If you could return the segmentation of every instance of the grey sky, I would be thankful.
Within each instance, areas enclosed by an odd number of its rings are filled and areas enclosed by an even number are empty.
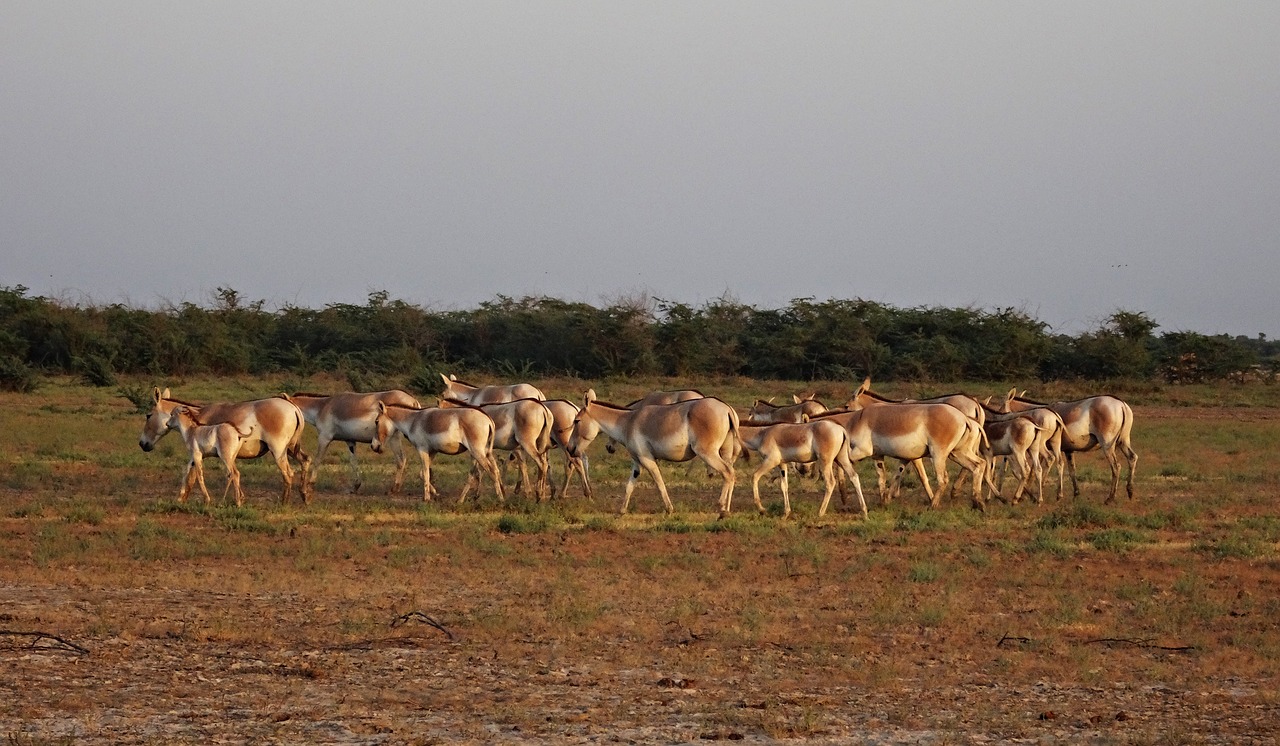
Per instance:
[[[1280,336],[1280,3],[1274,2],[521,2],[66,2],[11,0],[0,5],[0,282],[73,301],[154,307],[165,302],[207,303],[218,285],[273,307],[363,303],[372,290],[433,309],[471,308],[498,295],[544,295],[599,304],[640,295],[699,304],[725,295],[762,308],[782,307],[795,297],[864,298],[900,306],[1016,307],[1068,334],[1090,329],[1117,308],[1147,312],[1166,330]]]

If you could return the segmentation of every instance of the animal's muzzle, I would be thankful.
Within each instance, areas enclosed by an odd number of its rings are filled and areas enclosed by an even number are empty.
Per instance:
[[[150,452],[154,449],[154,445],[152,443],[145,441],[139,441],[139,445],[141,449],[145,452]]]

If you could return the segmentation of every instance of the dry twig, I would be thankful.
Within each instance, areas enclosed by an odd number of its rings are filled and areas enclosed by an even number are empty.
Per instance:
[[[41,646],[37,649],[56,650],[64,652],[71,652],[81,655],[88,655],[90,650],[71,642],[59,636],[40,631],[30,631],[0,630],[0,636],[25,637],[32,638],[30,644],[24,647],[36,649],[43,640],[51,641],[61,646]],[[10,649],[16,649],[20,646],[14,645]]]
[[[1197,648],[1194,646],[1168,646],[1153,644],[1150,638],[1129,639],[1127,638],[1100,638],[1098,639],[1088,640],[1083,644],[1126,644],[1142,648],[1163,650],[1168,651],[1191,651]]]
[[[430,616],[420,611],[414,610],[401,615],[392,620],[390,627],[395,628],[415,619],[427,624],[444,633],[451,640],[455,639],[453,633],[441,623]]]

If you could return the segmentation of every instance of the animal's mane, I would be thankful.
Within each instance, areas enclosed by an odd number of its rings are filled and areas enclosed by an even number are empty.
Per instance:
[[[460,400],[446,397],[441,399],[442,402],[447,402],[454,408],[462,408],[480,410],[482,407]],[[403,408],[411,408],[406,405],[392,404],[391,406],[399,406]]]
[[[402,409],[412,411],[420,411],[424,408],[397,403],[389,403],[383,402],[383,405],[390,408]]]
[[[202,409],[205,405],[193,403],[191,402],[171,397],[166,397],[165,400],[179,405],[198,410]]]
[[[459,379],[454,378],[449,382],[455,383],[471,388],[481,388],[481,387],[466,381]]]
[[[862,394],[881,402],[892,403],[904,403],[903,400],[897,399],[892,399],[884,395],[874,392],[869,389],[861,391]]]
[[[289,395],[291,397],[322,398],[332,398],[331,394],[311,392],[295,392]]]
[[[1019,396],[1014,396],[1013,400],[1021,402],[1038,406],[1049,406],[1049,403],[1033,400],[1025,397]]]

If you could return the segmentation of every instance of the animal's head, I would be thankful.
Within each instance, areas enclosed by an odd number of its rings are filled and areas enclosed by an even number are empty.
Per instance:
[[[599,434],[600,430],[598,422],[583,409],[579,411],[574,420],[566,450],[569,456],[577,458],[585,454],[590,445]]]
[[[375,421],[375,430],[371,444],[371,449],[376,453],[382,453],[386,441],[393,435],[394,427],[394,423],[388,415],[388,408],[385,402],[379,401],[377,405],[378,411]]]
[[[156,386],[153,391],[153,406],[146,418],[142,432],[139,438],[139,446],[145,453],[153,450],[156,444],[171,428],[170,422],[173,409],[179,405],[170,399],[170,392],[168,388],[162,390]]]
[[[179,405],[173,408],[166,424],[167,429],[181,431],[184,427],[198,424],[194,414],[189,407],[183,405]]]

